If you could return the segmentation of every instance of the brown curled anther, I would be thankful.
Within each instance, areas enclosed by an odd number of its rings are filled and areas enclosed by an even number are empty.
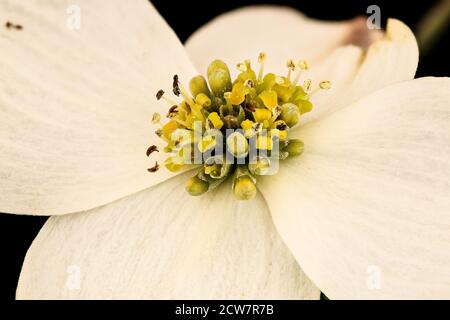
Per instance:
[[[154,152],[159,152],[158,148],[156,147],[158,146],[153,145],[149,147],[146,152],[147,157],[151,155]]]
[[[178,79],[178,75],[174,75],[173,80],[173,93],[177,96],[179,96],[181,92],[180,88],[179,87]]]
[[[256,108],[253,104],[249,103],[247,105],[246,103],[245,110],[246,110],[250,112],[254,112],[256,109]]]
[[[168,112],[166,116],[168,118],[170,118],[174,116],[178,113],[178,109],[177,111],[178,106],[176,105],[175,105],[171,107]]]
[[[153,173],[159,170],[159,166],[158,162],[155,162],[155,164],[153,167],[146,169],[149,171],[147,172]]]
[[[160,100],[164,94],[165,92],[163,90],[159,90],[156,95],[157,100]]]

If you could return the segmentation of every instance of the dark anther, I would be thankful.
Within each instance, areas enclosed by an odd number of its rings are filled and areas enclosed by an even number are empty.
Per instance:
[[[246,83],[247,87],[252,88],[254,87],[254,83],[253,80],[249,79],[246,81]]]
[[[164,94],[165,92],[163,90],[159,90],[156,95],[157,100],[160,100]]]
[[[254,130],[258,132],[262,129],[263,124],[258,122],[259,123],[255,123],[253,127]]]
[[[287,129],[287,125],[283,123],[281,123],[277,125],[276,128],[277,129],[281,131],[283,131]]]
[[[179,96],[181,92],[179,86],[178,79],[178,75],[174,75],[173,80],[173,93],[177,96]]]
[[[159,137],[160,137],[164,134],[163,133],[161,129],[159,129],[155,131],[155,134]]]
[[[169,111],[166,116],[167,118],[171,118],[175,116],[178,112],[178,106],[176,105],[170,107]]]
[[[189,104],[185,102],[185,105],[187,113],[188,114],[192,113],[191,112],[191,108]]]
[[[212,121],[208,118],[206,120],[207,128],[209,129],[213,129],[214,127],[214,125]]]
[[[153,167],[146,169],[149,171],[147,172],[153,173],[159,170],[159,166],[158,162],[155,162],[155,164]]]
[[[158,146],[153,145],[149,147],[146,152],[147,157],[154,152],[159,152],[158,148],[156,147]]]
[[[18,24],[14,24],[9,21],[8,20],[5,24],[5,26],[7,29],[11,29],[22,30],[23,28],[23,26]]]
[[[256,109],[256,108],[253,104],[249,103],[247,105],[246,103],[245,109],[250,112],[254,112]]]

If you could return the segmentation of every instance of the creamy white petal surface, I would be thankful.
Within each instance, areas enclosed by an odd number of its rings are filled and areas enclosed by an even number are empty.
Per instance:
[[[265,52],[267,56],[265,69],[270,72],[286,73],[286,60],[291,59],[307,59],[314,63],[324,58],[339,46],[351,43],[367,45],[374,33],[369,32],[365,25],[365,19],[357,19],[341,22],[326,22],[308,18],[294,9],[277,6],[251,6],[232,11],[219,16],[195,32],[186,42],[186,49],[199,71],[204,73],[209,63],[215,59],[221,59],[230,65],[231,71],[236,72],[234,66],[238,63],[248,59],[255,61],[260,52]]]
[[[114,200],[155,184],[168,178],[170,174],[166,171],[151,175],[145,170],[163,158],[162,151],[146,158],[145,153],[148,146],[159,143],[150,120],[153,112],[167,110],[167,105],[156,101],[155,94],[159,88],[171,92],[172,74],[179,73],[180,79],[187,80],[196,73],[177,37],[147,0],[124,1],[120,0],[36,1],[1,1],[0,6],[0,20],[22,25],[22,30],[0,27],[0,123],[0,194],[0,211],[24,214],[60,214],[88,209]]]
[[[337,112],[322,120],[309,124],[296,133],[305,143],[305,153],[298,158],[283,162],[278,173],[264,180],[258,185],[267,201],[277,229],[305,272],[330,299],[343,298],[450,298],[450,143],[450,78],[424,78],[395,84],[372,94],[352,105]]]
[[[310,70],[302,74],[301,81],[310,78],[313,82],[313,88],[318,86],[318,81],[327,80],[332,82],[331,90],[315,94],[311,100],[314,105],[313,111],[304,115],[301,119],[301,123],[306,123],[337,110],[389,84],[413,78],[418,64],[418,47],[414,36],[410,29],[399,20],[389,19],[386,32],[382,33],[378,30],[369,30],[366,25],[366,19],[362,18],[340,22],[328,22],[311,19],[292,9],[274,6],[262,6],[240,9],[221,15],[200,29],[190,37],[186,43],[186,49],[199,71],[205,72],[208,64],[214,59],[221,59],[228,63],[233,73],[237,73],[235,64],[249,58],[255,62],[259,51],[267,52],[265,71],[284,75],[287,70],[285,65],[288,58],[310,60]]]
[[[360,57],[361,61],[359,68],[355,68],[355,55],[347,54],[333,64],[322,62],[315,71],[312,67],[309,76],[314,80],[328,80],[332,81],[332,87],[329,91],[319,92],[310,99],[314,105],[313,111],[304,115],[301,119],[301,123],[306,123],[336,111],[383,87],[396,82],[413,79],[417,68],[419,56],[417,43],[413,33],[403,22],[389,18],[385,34],[370,46],[365,54]]]
[[[185,174],[141,192],[105,206],[88,212],[50,218],[32,245],[26,257],[17,292],[17,299],[101,298],[150,299],[176,298],[181,299],[204,298],[237,299],[248,298],[319,299],[320,292],[306,277],[280,238],[273,224],[264,199],[259,194],[254,201],[236,201],[229,184],[201,197],[192,197],[185,192],[183,184],[189,176]]]

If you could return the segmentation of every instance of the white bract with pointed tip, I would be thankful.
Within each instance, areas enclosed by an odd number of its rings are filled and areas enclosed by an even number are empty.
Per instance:
[[[0,2],[0,20],[22,25],[23,29],[0,28],[0,98],[0,211],[19,214],[52,215],[27,252],[17,291],[17,299],[108,298],[243,298],[318,299],[321,291],[331,298],[450,298],[450,80],[446,78],[413,79],[418,61],[418,48],[412,32],[401,21],[389,20],[386,32],[368,30],[363,18],[345,22],[318,22],[290,9],[277,7],[250,7],[227,13],[210,22],[191,36],[184,47],[163,19],[146,0],[80,1],[82,28],[68,30],[63,19],[70,1],[43,1]],[[151,132],[151,119],[154,112],[164,113],[163,105],[153,97],[158,90],[172,91],[170,78],[176,73],[183,80],[206,72],[207,64],[218,57],[231,66],[264,51],[268,57],[260,57],[266,71],[277,73],[289,58],[305,59],[311,63],[298,62],[302,82],[308,79],[329,79],[333,85],[328,92],[311,96],[314,107],[289,134],[304,141],[303,155],[284,161],[276,175],[261,178],[256,197],[250,201],[237,201],[228,182],[201,197],[190,197],[183,188],[188,173],[176,175],[161,169],[154,175],[145,170],[163,162],[164,154],[151,148],[149,158],[144,156],[148,146],[160,142]],[[77,266],[76,286],[69,286],[68,267]]]

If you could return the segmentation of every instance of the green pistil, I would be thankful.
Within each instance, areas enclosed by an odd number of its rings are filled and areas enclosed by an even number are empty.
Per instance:
[[[169,103],[168,121],[162,125],[160,114],[153,115],[152,122],[163,126],[156,133],[168,144],[163,150],[170,153],[164,164],[171,171],[175,172],[200,161],[201,169],[185,183],[187,192],[194,196],[199,196],[215,188],[229,177],[233,177],[233,192],[238,200],[251,200],[256,194],[257,176],[268,174],[272,168],[273,161],[298,156],[303,152],[304,146],[303,141],[289,138],[289,131],[300,123],[301,115],[311,111],[313,107],[309,98],[320,89],[329,89],[332,84],[328,81],[321,81],[311,90],[311,80],[307,79],[300,85],[301,74],[309,68],[307,61],[302,60],[297,63],[289,59],[287,63],[288,72],[286,76],[276,75],[272,73],[264,74],[264,63],[266,55],[261,53],[257,59],[260,66],[258,73],[253,70],[248,59],[236,67],[240,71],[234,82],[231,78],[228,66],[222,60],[215,60],[208,66],[206,78],[199,75],[189,81],[189,93],[180,85],[177,75],[173,80],[173,93],[182,99],[181,103],[175,103],[163,96],[165,91],[158,91],[157,100],[163,99]],[[217,145],[223,147],[224,154],[215,154]],[[252,154],[252,148],[256,148],[256,156]],[[227,129],[236,130],[230,134]],[[223,138],[217,138],[218,132]],[[200,131],[200,137],[195,135]]]

